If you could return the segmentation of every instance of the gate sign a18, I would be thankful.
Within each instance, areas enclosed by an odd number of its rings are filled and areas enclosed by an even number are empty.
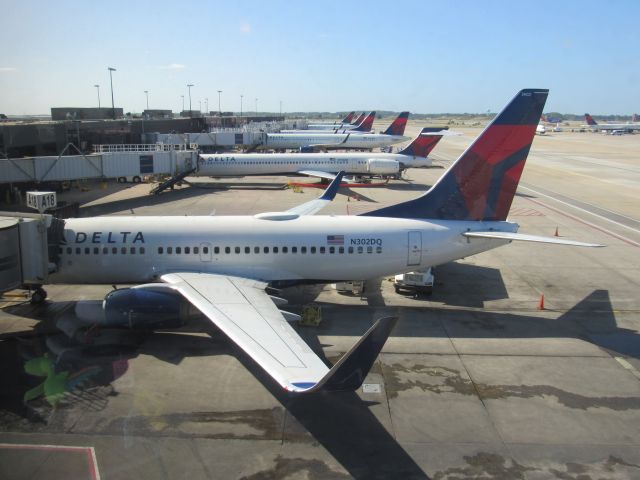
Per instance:
[[[37,210],[41,213],[48,209],[55,207],[57,205],[56,192],[27,192],[26,197],[27,206]]]

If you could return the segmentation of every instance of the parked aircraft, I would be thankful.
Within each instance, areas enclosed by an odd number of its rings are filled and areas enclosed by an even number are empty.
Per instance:
[[[327,133],[331,132],[335,133],[342,132],[342,133],[351,132],[367,133],[371,131],[375,118],[376,112],[372,111],[359,123],[345,127],[340,127],[336,126],[331,129],[316,129],[310,128],[303,130],[296,129],[294,130],[283,130],[279,133]]]
[[[340,128],[352,128],[358,124],[352,122],[353,118],[355,114],[355,111],[351,111],[346,117],[344,117],[340,122],[328,123],[309,124],[307,129],[314,130],[334,130]]]
[[[544,135],[546,132],[546,127],[541,123],[539,123],[536,128],[536,132],[535,133],[539,135]]]
[[[378,134],[355,131],[338,133],[308,132],[301,131],[296,133],[264,133],[264,142],[260,148],[287,149],[298,149],[303,152],[309,152],[317,150],[342,149],[371,149],[390,145],[408,140],[403,134],[405,129],[409,112],[402,112],[383,133]],[[371,113],[364,122],[370,119],[372,124],[375,112]]]
[[[397,153],[365,153],[359,152],[337,153],[284,153],[266,154],[244,153],[212,154],[201,154],[198,161],[198,168],[195,175],[216,177],[260,175],[281,175],[296,174],[333,179],[339,171],[359,177],[381,176],[388,177],[396,177],[406,168],[425,168],[431,166],[432,162],[428,155],[440,140],[448,127],[442,128],[424,128],[418,136],[406,147]]]
[[[608,123],[600,124],[595,121],[589,113],[585,113],[585,117],[588,127],[594,130],[607,131],[611,130],[615,130],[627,132],[630,132],[634,130],[640,130],[640,123]]]
[[[202,312],[284,388],[293,392],[358,388],[393,327],[393,318],[380,321],[330,370],[286,322],[296,316],[279,311],[274,302],[281,304],[283,300],[270,297],[264,289],[302,282],[366,279],[426,268],[473,255],[518,240],[582,246],[599,246],[553,237],[540,237],[517,233],[518,225],[506,220],[549,90],[528,89],[520,91],[427,193],[420,197],[357,216],[313,216],[316,206],[245,216],[166,217],[116,216],[64,219],[64,243],[55,250],[57,270],[49,279],[56,283],[145,283],[136,287],[109,292],[103,303],[106,318],[121,325],[180,314],[192,305]],[[341,176],[332,183],[334,193]]]

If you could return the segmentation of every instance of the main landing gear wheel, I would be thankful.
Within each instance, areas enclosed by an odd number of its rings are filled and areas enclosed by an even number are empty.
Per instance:
[[[32,293],[31,299],[31,303],[36,305],[41,304],[45,302],[47,295],[47,293],[43,288],[39,287]]]

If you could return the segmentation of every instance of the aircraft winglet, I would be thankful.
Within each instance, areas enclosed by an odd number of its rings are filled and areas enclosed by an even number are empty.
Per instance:
[[[341,170],[335,177],[323,193],[322,195],[317,198],[287,210],[286,214],[293,215],[312,215],[318,212],[335,198],[345,172]],[[288,219],[287,215],[282,215],[281,219]],[[263,216],[259,218],[264,218],[264,214]]]
[[[355,391],[360,387],[387,340],[397,321],[398,317],[385,317],[377,320],[374,324],[359,340],[325,375],[320,381],[310,388],[299,393],[312,393],[320,390],[331,391]]]
[[[344,171],[340,171],[336,176],[329,186],[325,189],[324,194],[319,197],[320,200],[324,200],[331,201],[334,199],[339,188],[343,177],[345,173]]]

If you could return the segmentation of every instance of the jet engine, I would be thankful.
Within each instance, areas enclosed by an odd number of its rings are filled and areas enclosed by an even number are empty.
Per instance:
[[[380,159],[367,159],[367,167],[368,173],[376,175],[393,175],[398,174],[400,170],[400,163],[394,160]]]
[[[178,292],[165,284],[145,284],[136,287],[113,290],[105,296],[102,306],[104,313],[105,327],[125,328],[137,330],[148,330],[179,327],[185,324],[188,318],[198,311]]]

